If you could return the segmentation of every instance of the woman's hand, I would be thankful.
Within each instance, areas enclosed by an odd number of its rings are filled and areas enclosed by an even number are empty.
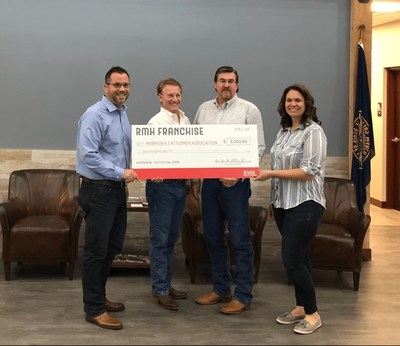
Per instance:
[[[272,171],[270,170],[260,170],[258,174],[258,175],[253,176],[253,179],[256,181],[264,181],[272,178]]]

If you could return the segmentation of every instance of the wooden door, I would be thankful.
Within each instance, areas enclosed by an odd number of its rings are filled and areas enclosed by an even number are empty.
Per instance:
[[[387,144],[387,184],[386,188],[387,194],[387,207],[400,210],[400,67],[388,69],[387,80],[387,138],[386,136]]]

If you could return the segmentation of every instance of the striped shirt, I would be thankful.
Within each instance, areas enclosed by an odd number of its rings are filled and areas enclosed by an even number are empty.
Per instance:
[[[320,125],[314,122],[305,125],[301,124],[296,130],[282,129],[278,132],[276,139],[271,149],[271,170],[286,170],[300,168],[307,174],[315,177],[311,180],[295,180],[272,178],[271,183],[271,201],[276,208],[280,208],[289,209],[297,206],[306,201],[312,200],[325,207],[325,198],[323,186],[326,160],[327,144],[327,140],[325,134]]]

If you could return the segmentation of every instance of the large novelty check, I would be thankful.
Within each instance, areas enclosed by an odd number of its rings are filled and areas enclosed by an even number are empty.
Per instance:
[[[208,178],[220,178],[224,177],[235,178],[244,178],[252,176],[259,172],[257,129],[255,125],[198,125],[166,126],[132,125],[132,166],[140,180],[158,177],[165,179]]]

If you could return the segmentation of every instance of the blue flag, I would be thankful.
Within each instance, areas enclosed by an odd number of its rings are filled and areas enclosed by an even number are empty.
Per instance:
[[[358,43],[358,61],[357,72],[356,95],[353,128],[353,142],[351,178],[356,186],[358,209],[363,212],[366,199],[366,186],[370,183],[371,175],[370,161],[375,154],[372,119],[371,112],[370,97],[367,71],[364,51],[362,45]]]

